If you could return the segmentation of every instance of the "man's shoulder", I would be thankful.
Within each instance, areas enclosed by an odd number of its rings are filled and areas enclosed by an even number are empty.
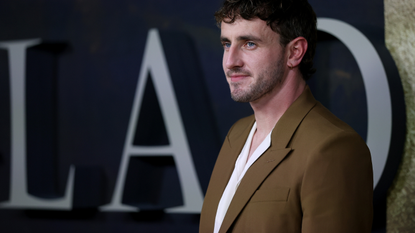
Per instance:
[[[346,131],[355,132],[353,128],[333,114],[331,111],[326,108],[320,103],[318,102],[315,106],[307,115],[303,121],[302,126],[307,128],[314,129],[319,132],[326,134],[330,132],[336,133],[334,132]]]
[[[329,142],[335,140],[344,140],[359,144],[366,146],[365,142],[357,132],[350,126],[346,123],[340,119],[327,109],[320,103],[317,103],[315,107],[310,111],[299,126],[296,133],[299,138],[306,138],[306,140],[299,140],[302,141],[307,141],[307,144],[312,144],[317,145],[325,142],[325,141]]]

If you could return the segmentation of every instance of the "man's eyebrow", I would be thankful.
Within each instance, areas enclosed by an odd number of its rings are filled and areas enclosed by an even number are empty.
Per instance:
[[[255,41],[259,42],[262,41],[260,38],[252,35],[242,35],[244,36],[240,36],[236,39],[239,41]]]
[[[237,41],[254,41],[261,42],[262,40],[258,37],[251,35],[244,35],[237,37]],[[221,42],[230,42],[230,40],[228,38],[221,36],[220,39]]]
[[[228,38],[224,37],[221,36],[220,39],[221,42],[230,42],[230,40]]]

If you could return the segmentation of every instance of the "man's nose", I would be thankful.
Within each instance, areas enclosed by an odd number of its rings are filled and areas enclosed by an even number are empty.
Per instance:
[[[241,67],[243,66],[243,62],[241,58],[241,51],[239,51],[239,49],[235,47],[230,47],[228,51],[225,51],[224,56],[224,65],[227,69],[231,69],[237,67]]]

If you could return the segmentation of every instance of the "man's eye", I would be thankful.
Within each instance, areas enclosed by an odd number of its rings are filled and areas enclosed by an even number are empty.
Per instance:
[[[229,47],[231,46],[230,43],[224,43],[222,44],[225,49],[231,48]]]
[[[246,45],[247,48],[252,48],[256,46],[256,44],[252,42],[247,42]]]

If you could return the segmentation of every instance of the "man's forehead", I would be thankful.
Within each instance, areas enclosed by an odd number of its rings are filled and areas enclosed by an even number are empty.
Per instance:
[[[269,35],[275,36],[276,32],[273,31],[269,25],[267,25],[266,21],[264,21],[258,18],[249,19],[249,20],[241,18],[242,17],[238,17],[231,23],[226,23],[229,22],[226,18],[225,20],[221,22],[221,38],[231,36],[240,36],[241,34],[248,35],[258,35],[256,36],[265,35]]]

